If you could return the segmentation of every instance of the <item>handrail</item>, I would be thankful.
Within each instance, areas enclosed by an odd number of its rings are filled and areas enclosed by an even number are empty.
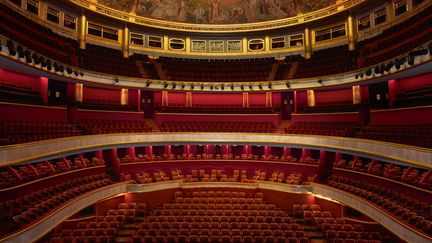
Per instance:
[[[329,136],[305,135],[281,134],[242,133],[135,133],[128,134],[111,134],[80,136],[40,141],[36,142],[14,145],[0,147],[0,165],[5,166],[27,161],[39,161],[84,152],[119,147],[177,144],[247,144],[266,145],[280,147],[286,146],[324,150],[335,152],[340,152],[359,155],[373,159],[394,163],[401,163],[428,168],[432,168],[432,149],[411,146],[364,139],[335,137]]]

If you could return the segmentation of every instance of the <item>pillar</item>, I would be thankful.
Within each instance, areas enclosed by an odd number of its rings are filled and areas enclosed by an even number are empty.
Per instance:
[[[120,102],[120,104],[124,106],[124,105],[128,105],[129,103],[129,90],[127,89],[123,89],[125,88],[121,89]]]
[[[242,95],[243,95],[242,100],[242,107],[245,108],[249,107],[249,97],[247,92],[243,92]]]
[[[127,148],[127,153],[130,157],[135,159],[136,158],[135,147],[132,146]]]
[[[41,77],[39,78],[40,82],[40,94],[45,104],[49,103],[48,102],[48,78],[44,77]]]
[[[305,59],[310,59],[312,56],[312,44],[311,29],[310,31],[309,27],[306,27],[304,31],[304,55]]]
[[[352,51],[356,49],[356,45],[357,37],[356,28],[354,23],[354,19],[352,15],[349,15],[347,19],[347,28],[348,44],[348,48],[351,52]]]
[[[289,147],[283,147],[283,155],[287,157],[287,156],[291,156],[291,148]]]
[[[302,150],[301,160],[303,160],[307,158],[308,157],[310,157],[311,153],[310,149],[304,148]]]
[[[352,86],[353,99],[353,103],[354,105],[359,104],[361,104],[362,101],[361,96],[361,90],[359,85],[354,85],[356,86]]]
[[[137,90],[137,102],[136,100],[137,104],[137,112],[141,112],[141,90]]]
[[[318,166],[318,178],[319,182],[325,182],[327,179],[332,173],[333,164],[334,160],[334,154],[331,154],[331,152],[326,152],[328,151],[321,150],[320,153],[320,158]]]
[[[117,148],[111,148],[113,149],[104,150],[103,152],[104,162],[105,160],[106,173],[111,176],[111,179],[114,179],[115,177],[119,178],[120,176],[121,169],[120,168],[120,161],[117,154]]]
[[[388,88],[389,96],[388,98],[389,106],[392,106],[394,102],[396,94],[396,80],[392,79],[394,80],[389,80],[388,83]]]
[[[83,102],[83,84],[76,83],[75,86],[75,101],[78,102]]]
[[[293,104],[294,102],[293,106],[294,110],[294,113],[297,113],[297,91],[294,91]]]
[[[314,90],[307,90],[307,103],[308,107],[314,107],[315,105],[315,97]]]
[[[124,28],[123,28],[122,43],[121,42],[122,49],[122,53],[124,58],[129,58],[129,42],[130,44],[129,37],[129,30],[126,24]]]
[[[99,150],[95,151],[95,157],[99,159],[99,160],[103,160],[103,155],[102,150]]]
[[[395,17],[395,10],[393,0],[387,0],[386,9],[386,22],[388,22],[394,19]]]
[[[78,29],[79,27],[79,46],[81,49],[85,49],[86,47],[87,26],[87,22],[86,15],[83,13],[82,13],[79,18]]]
[[[146,151],[146,155],[151,156],[149,157],[153,156],[153,148],[150,144],[148,147],[147,145],[145,149]]]

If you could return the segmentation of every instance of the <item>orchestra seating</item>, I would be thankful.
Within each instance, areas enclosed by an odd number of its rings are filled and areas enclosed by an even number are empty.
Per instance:
[[[331,176],[329,179],[328,185],[342,190],[345,192],[351,193],[364,199],[374,204],[392,215],[416,228],[421,230],[428,234],[432,235],[432,226],[431,222],[432,210],[428,202],[413,198],[400,192],[378,185],[341,176]]]
[[[332,136],[349,137],[353,137],[354,135],[355,128],[361,125],[357,122],[297,122],[291,124],[285,128],[285,133],[296,134],[306,134],[321,135]]]
[[[144,121],[128,120],[78,120],[78,126],[82,129],[84,133],[89,134],[96,134],[117,133],[134,133],[151,132],[153,127],[148,126]]]
[[[163,121],[159,129],[164,132],[244,132],[267,133],[275,132],[275,128],[272,122],[253,122],[231,121],[196,121],[198,122],[190,121]]]
[[[268,80],[271,69],[271,65],[274,61],[270,58],[256,59],[232,60],[216,60],[218,59],[211,60],[189,59],[162,57],[159,58],[162,68],[165,72],[168,80],[188,81],[207,82],[225,82],[234,80],[239,82],[258,81],[264,81]]]

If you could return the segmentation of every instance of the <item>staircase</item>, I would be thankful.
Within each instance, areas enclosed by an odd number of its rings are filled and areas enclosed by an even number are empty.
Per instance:
[[[299,62],[293,62],[290,67],[284,78],[285,79],[292,79],[294,78],[294,74],[295,74],[299,65]]]
[[[291,124],[291,120],[281,120],[281,121],[278,127],[275,132],[276,133],[285,133],[285,128],[289,127]]]
[[[162,67],[161,63],[160,62],[156,62],[155,61],[154,66],[158,74],[160,79],[163,80],[167,80],[167,76],[166,72]]]
[[[152,128],[152,132],[160,132],[160,130],[156,123],[155,123],[154,119],[148,118],[144,119],[144,120],[147,126],[151,127]]]
[[[277,73],[279,66],[279,64],[278,63],[275,63],[271,64],[271,71],[268,78],[268,81],[273,81]]]

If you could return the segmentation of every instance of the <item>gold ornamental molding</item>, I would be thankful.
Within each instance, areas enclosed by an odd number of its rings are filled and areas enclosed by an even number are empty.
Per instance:
[[[128,13],[101,5],[94,1],[86,0],[68,0],[72,3],[84,8],[98,13],[107,16],[123,21],[129,22],[149,27],[176,31],[189,32],[216,33],[252,32],[282,28],[310,22],[337,14],[345,11],[367,1],[368,0],[346,0],[331,6],[324,8],[320,10],[305,14],[300,14],[294,17],[285,18],[281,19],[261,22],[236,24],[197,24],[168,21],[138,16],[132,13]]]

